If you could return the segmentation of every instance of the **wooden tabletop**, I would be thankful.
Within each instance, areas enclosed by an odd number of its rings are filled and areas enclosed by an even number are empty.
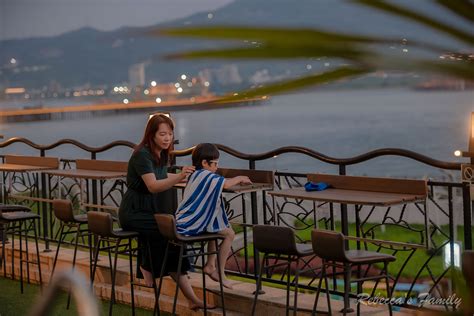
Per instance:
[[[253,184],[241,185],[236,185],[223,190],[225,191],[223,192],[236,193],[243,193],[256,192],[265,190],[269,190],[273,188],[273,185],[268,183],[251,183]],[[187,186],[185,182],[181,182],[176,184],[173,187],[183,189]]]
[[[412,202],[421,201],[425,199],[425,195],[420,195],[397,193],[391,193],[367,191],[350,190],[330,188],[322,191],[313,191],[307,192],[303,187],[281,190],[269,191],[268,194],[277,197],[281,197],[306,200],[325,202],[329,202],[345,204],[366,205],[383,206],[387,206]]]
[[[52,175],[73,178],[89,179],[100,180],[112,179],[125,177],[127,173],[126,171],[104,171],[100,170],[78,169],[58,169],[54,170],[49,170],[44,172]]]
[[[31,165],[16,164],[8,163],[2,163],[4,164],[0,164],[0,171],[11,172],[19,172],[38,171],[56,169],[56,167],[43,166]]]

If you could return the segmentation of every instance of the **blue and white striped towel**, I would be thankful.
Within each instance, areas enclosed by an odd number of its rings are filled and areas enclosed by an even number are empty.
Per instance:
[[[178,233],[189,236],[192,236],[207,232],[212,233],[224,230],[229,224],[222,198],[222,194],[225,178],[205,169],[201,169],[194,172],[189,178],[183,194],[183,199],[179,205],[175,216]]]

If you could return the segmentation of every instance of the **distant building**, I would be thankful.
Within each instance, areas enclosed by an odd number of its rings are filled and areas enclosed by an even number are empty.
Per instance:
[[[222,86],[227,86],[232,85],[241,84],[243,81],[241,77],[237,66],[233,64],[228,64],[215,69],[205,69],[200,71],[198,75],[199,79],[203,82],[207,82],[211,84],[215,84],[216,83]]]
[[[136,63],[138,64],[134,64],[129,67],[128,75],[129,79],[129,86],[132,88],[139,87],[143,87],[145,84],[145,63]]]

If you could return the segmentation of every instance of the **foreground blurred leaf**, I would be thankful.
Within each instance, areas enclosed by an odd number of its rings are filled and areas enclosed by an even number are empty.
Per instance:
[[[474,23],[474,4],[472,1],[466,0],[459,0],[455,1],[451,0],[436,0],[437,3],[443,6],[459,16],[464,18],[472,23]]]
[[[222,103],[249,98],[260,97],[289,91],[326,83],[342,79],[361,75],[372,71],[371,69],[367,69],[344,66],[328,72],[307,76],[300,78],[272,84],[266,86],[237,93],[232,96],[222,98],[215,102]]]
[[[259,47],[243,48],[235,48],[215,50],[211,50],[195,51],[165,56],[168,58],[174,59],[179,58],[191,59],[192,58],[216,58],[263,59],[282,59],[301,58],[324,57],[328,56],[346,59],[356,61],[360,60],[362,57],[366,58],[373,55],[367,51],[358,50],[354,47],[347,45],[300,45],[296,46],[282,45],[274,45],[270,44]]]
[[[382,0],[352,0],[355,2],[361,4],[380,10],[405,18],[409,19],[416,22],[427,26],[431,28],[445,33],[450,35],[455,38],[469,44],[474,44],[474,36],[459,29],[452,27],[441,22],[433,19],[429,17],[418,13],[405,8],[388,3]],[[462,2],[462,0],[451,0],[451,2],[455,2],[459,1]]]

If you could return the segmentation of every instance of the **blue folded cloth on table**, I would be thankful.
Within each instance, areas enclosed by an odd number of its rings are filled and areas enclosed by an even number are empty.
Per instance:
[[[304,186],[306,191],[322,191],[330,187],[331,186],[326,183],[322,182],[314,183],[316,182],[307,182]]]

